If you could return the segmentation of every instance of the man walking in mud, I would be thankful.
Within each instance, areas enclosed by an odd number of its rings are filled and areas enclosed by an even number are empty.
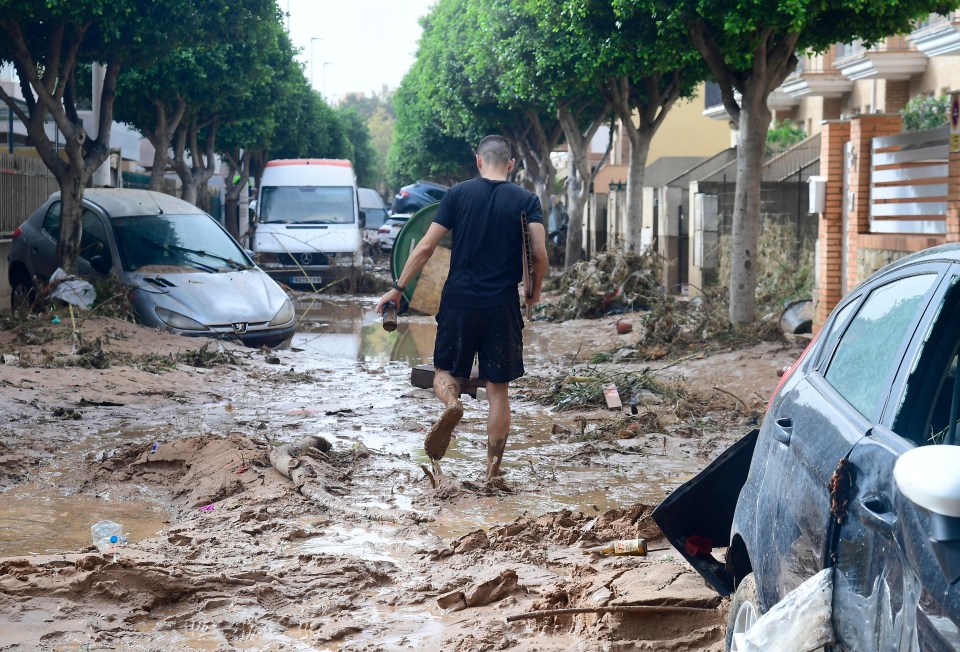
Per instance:
[[[453,235],[450,270],[441,295],[434,355],[434,391],[446,408],[426,436],[425,450],[435,464],[445,455],[453,430],[463,416],[458,377],[469,377],[476,354],[480,380],[485,381],[489,408],[487,423],[487,480],[499,477],[510,424],[508,383],[524,374],[522,355],[522,320],[518,287],[522,278],[524,261],[521,213],[526,213],[534,269],[527,270],[533,281],[528,304],[537,303],[548,266],[541,206],[536,195],[506,180],[515,165],[510,142],[501,136],[488,136],[481,141],[475,154],[479,177],[457,184],[447,191],[426,234],[413,250],[393,287],[381,297],[376,310],[380,314],[387,301],[398,305],[404,288],[428,262],[441,239],[451,230]]]

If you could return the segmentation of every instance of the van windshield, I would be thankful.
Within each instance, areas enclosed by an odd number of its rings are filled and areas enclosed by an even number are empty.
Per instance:
[[[259,221],[265,223],[336,224],[354,223],[354,189],[347,186],[266,186],[262,188]]]

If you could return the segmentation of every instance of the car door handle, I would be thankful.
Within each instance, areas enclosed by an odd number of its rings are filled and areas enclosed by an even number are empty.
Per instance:
[[[886,535],[892,535],[898,521],[896,514],[887,498],[881,495],[875,495],[871,496],[864,496],[859,499],[859,503],[861,520],[865,525]]]
[[[776,440],[786,445],[789,445],[792,437],[792,427],[793,429],[792,419],[785,417],[776,420],[773,429],[773,435]]]

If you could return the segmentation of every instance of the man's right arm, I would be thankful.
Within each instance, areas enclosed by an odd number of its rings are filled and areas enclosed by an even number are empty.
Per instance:
[[[531,250],[533,261],[533,293],[531,301],[534,304],[540,301],[542,286],[548,270],[548,256],[545,243],[546,242],[545,229],[542,223],[534,222],[529,224],[529,231]]]
[[[400,287],[405,287],[422,269],[432,256],[441,239],[448,233],[449,230],[433,221],[424,236],[415,247],[408,258],[396,282]],[[384,305],[388,302],[392,302],[399,306],[401,295],[399,290],[393,288],[382,296],[377,305],[376,312],[380,314]]]

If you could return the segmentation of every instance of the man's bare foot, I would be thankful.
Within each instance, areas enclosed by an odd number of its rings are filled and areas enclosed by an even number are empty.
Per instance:
[[[440,418],[429,431],[424,444],[424,450],[431,459],[438,460],[444,456],[450,441],[454,428],[461,421],[463,414],[462,404],[459,400],[445,408]]]

